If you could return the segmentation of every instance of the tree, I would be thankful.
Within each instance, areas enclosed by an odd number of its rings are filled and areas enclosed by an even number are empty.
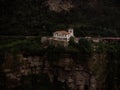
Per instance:
[[[90,41],[86,39],[80,39],[79,42],[79,47],[78,45],[79,53],[79,59],[81,59],[85,61],[89,59],[87,58],[89,58],[92,56],[92,52],[93,50],[91,41]]]
[[[86,39],[80,39],[79,42],[79,48],[80,52],[90,54],[92,53],[92,45],[91,41],[90,41]]]
[[[64,51],[65,53],[65,48],[61,46],[55,47],[50,45],[47,49],[46,54],[48,60],[50,61],[54,61],[58,60],[63,57]]]
[[[75,38],[74,37],[70,37],[69,44],[71,46],[75,46],[76,45]]]
[[[106,69],[106,90],[119,90],[120,88],[120,82],[119,84],[120,78],[120,69],[119,71],[120,65],[120,60],[119,62],[120,56],[120,50],[119,43],[115,43],[117,44],[112,45],[114,44],[110,45],[112,44],[108,44],[107,51],[107,62],[108,60],[107,65],[105,69]]]

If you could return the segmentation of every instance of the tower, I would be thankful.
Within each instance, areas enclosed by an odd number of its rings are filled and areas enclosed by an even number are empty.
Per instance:
[[[74,37],[74,32],[73,28],[69,28],[68,31],[71,35],[72,36]]]

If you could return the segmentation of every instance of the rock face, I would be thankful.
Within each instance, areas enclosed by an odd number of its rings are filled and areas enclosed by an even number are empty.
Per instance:
[[[42,58],[38,56],[33,56],[25,57],[21,54],[16,56],[19,58],[15,60],[19,60],[20,64],[18,67],[18,70],[13,72],[12,74],[17,78],[18,75],[19,77],[18,81],[22,75],[26,76],[32,73],[37,74],[43,74],[43,73],[48,75],[49,78],[51,83],[56,83],[56,81],[57,81],[67,86],[68,89],[69,87],[69,90],[96,90],[96,82],[95,78],[90,72],[85,70],[80,64],[76,64],[74,60],[72,58],[68,57],[64,57],[63,59],[57,61],[51,62],[46,61],[48,60]]]
[[[63,10],[68,11],[72,8],[74,7],[74,6],[70,0],[65,1],[67,0],[47,0],[47,2],[49,9],[54,11],[59,12]]]

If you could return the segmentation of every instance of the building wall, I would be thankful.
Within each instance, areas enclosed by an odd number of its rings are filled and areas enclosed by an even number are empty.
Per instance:
[[[68,32],[71,34],[69,35],[74,37],[74,31],[71,27],[69,30],[68,28]]]
[[[69,42],[71,36],[74,36],[73,31],[73,29],[69,29],[68,32],[70,33],[63,33],[59,32],[59,33],[54,32],[53,35],[53,37],[42,37],[41,42],[42,43],[46,43],[51,44],[56,46],[60,45],[61,46],[68,46]]]
[[[70,36],[71,35],[60,34],[62,33],[58,34],[54,33],[53,36],[56,40],[57,39],[61,40],[65,39],[69,40]]]

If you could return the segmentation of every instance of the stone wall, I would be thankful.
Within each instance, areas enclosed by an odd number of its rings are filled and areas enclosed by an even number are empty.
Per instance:
[[[41,39],[41,43],[44,44],[49,45],[60,46],[64,46],[64,47],[68,46],[69,42],[66,40],[60,41],[62,40],[56,40],[52,37],[42,37]]]

